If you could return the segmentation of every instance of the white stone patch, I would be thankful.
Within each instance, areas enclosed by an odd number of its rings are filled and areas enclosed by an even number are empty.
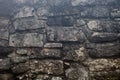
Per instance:
[[[23,6],[25,7],[20,8],[19,12],[16,14],[15,18],[19,18],[28,17],[34,16],[33,15],[34,8],[27,6]]]
[[[81,3],[87,2],[89,0],[72,0],[72,5],[75,6],[79,5]]]
[[[43,46],[43,35],[42,34],[32,33],[27,33],[29,34],[25,34],[23,42],[23,46],[28,46],[41,47]]]

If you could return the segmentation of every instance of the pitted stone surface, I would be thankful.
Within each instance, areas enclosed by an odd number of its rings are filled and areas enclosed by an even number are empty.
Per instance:
[[[46,26],[45,21],[41,20],[38,20],[34,18],[28,18],[24,19],[17,19],[14,23],[15,30],[30,30],[35,29],[44,28]]]
[[[43,34],[36,33],[32,33],[22,34],[16,33],[18,34],[14,34],[10,35],[10,44],[9,42],[10,46],[20,47],[24,46],[25,47],[29,47],[31,46],[38,47],[36,46],[41,47],[43,46],[43,42],[44,38],[43,40],[44,36]]]
[[[9,32],[8,27],[9,23],[9,19],[2,17],[4,18],[0,18],[0,39],[4,39],[8,40]]]
[[[0,70],[9,70],[11,66],[10,59],[8,58],[4,59],[0,59]]]
[[[57,28],[52,28],[48,29],[48,36],[47,34],[49,41],[59,41],[57,42],[62,41],[71,41],[76,42],[74,41],[79,42],[84,42],[85,40],[85,36],[82,31],[78,29],[79,30],[72,28],[66,28],[62,27],[64,28],[59,28],[55,29]]]
[[[89,65],[90,74],[93,79],[99,79],[101,76],[101,80],[102,78],[103,80],[108,78],[111,77],[110,79],[114,79],[118,80],[119,78],[118,74],[119,75],[120,74],[120,70],[119,67],[120,69],[119,59],[99,59],[95,60],[89,60],[89,61],[85,63],[88,67]]]
[[[119,62],[120,54],[120,0],[0,0],[0,80],[120,80],[120,66]]]
[[[31,60],[30,63],[31,72],[36,73],[40,73],[40,72],[49,74],[58,75],[63,74],[63,61],[57,60],[56,61],[52,60],[41,60],[43,61],[35,60]]]

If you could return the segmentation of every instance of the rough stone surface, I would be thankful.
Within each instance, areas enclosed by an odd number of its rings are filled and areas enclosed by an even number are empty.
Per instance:
[[[99,44],[92,44],[88,43],[87,45],[86,43],[86,48],[88,48],[88,52],[90,56],[95,58],[96,57],[101,57],[99,58],[104,57],[115,57],[120,56],[120,47],[119,43],[113,43]]]
[[[71,67],[70,68],[66,70],[66,76],[67,76],[69,80],[82,80],[80,79],[85,80],[89,80],[88,77],[88,72],[86,68],[78,64],[71,64]]]
[[[19,57],[15,56],[11,58],[11,61],[14,63],[21,63],[25,62],[30,58],[26,57]]]
[[[47,75],[36,75],[38,76],[34,79],[37,80],[42,80],[49,79],[51,78]]]
[[[33,18],[27,18],[25,19],[17,19],[14,23],[15,30],[30,30],[35,29],[44,28],[46,24],[45,25],[45,21],[41,20],[37,20]]]
[[[17,54],[24,55],[28,53],[28,50],[23,48],[19,48],[21,49],[17,49],[16,52]]]
[[[97,43],[102,42],[109,42],[116,41],[118,38],[117,34],[113,33],[104,33],[94,32],[91,36],[90,41],[93,42],[99,42]]]
[[[0,19],[0,32],[1,36],[0,34],[0,39],[4,39],[8,40],[8,36],[9,32],[8,31],[8,27],[9,19],[2,17]]]
[[[30,60],[30,64],[31,72],[35,73],[39,73],[40,72],[49,74],[58,75],[63,74],[63,62],[58,60],[54,61],[55,60],[46,60],[40,61],[36,60],[32,60],[31,62]]]
[[[109,17],[109,9],[107,7],[101,6],[97,6],[95,7],[85,7],[83,11],[81,11],[81,16],[84,17],[91,17],[98,18],[101,17],[99,18],[104,17]]]
[[[60,77],[54,77],[50,80],[64,80]]]
[[[21,18],[28,17],[32,17],[33,15],[34,8],[33,10],[33,8],[28,6],[26,6],[22,7],[19,11],[18,9],[19,12],[15,15],[15,18]]]
[[[47,43],[43,46],[46,48],[61,48],[62,46],[62,44],[60,43]]]
[[[119,65],[120,59],[120,0],[0,0],[0,80],[120,80],[120,63]]]
[[[31,46],[38,47],[36,46],[41,47],[43,46],[43,36],[44,38],[43,34],[36,33],[32,33],[22,34],[16,33],[18,34],[14,34],[10,35],[10,44],[9,42],[10,46],[22,47],[23,46],[29,47]]]
[[[13,80],[14,79],[13,75],[9,73],[10,74],[7,74],[3,73],[5,74],[0,74],[0,80]]]
[[[88,67],[89,65],[90,75],[92,79],[103,79],[104,80],[110,78],[108,79],[118,80],[120,77],[117,75],[120,75],[120,71],[119,67],[120,69],[119,59],[98,59],[96,60],[89,60],[89,61],[85,63]]]
[[[120,25],[120,23],[115,21],[109,21],[101,20],[103,21],[99,20],[92,20],[87,23],[89,29],[93,31],[102,32],[116,33],[119,33],[120,30],[118,26]],[[104,26],[105,26],[105,27],[104,28]]]
[[[73,28],[66,28],[62,27],[64,28],[59,28],[55,29],[57,28],[53,29],[55,28],[52,29],[52,28],[48,30],[48,36],[47,34],[49,41],[71,41],[76,42],[74,41],[79,42],[83,42],[85,39],[85,37],[82,31],[81,30],[77,30]]]
[[[14,51],[14,49],[10,47],[0,47],[0,58],[5,58],[6,57]]]
[[[22,73],[27,72],[29,69],[29,63],[22,63],[18,64],[13,67],[12,68],[13,73],[19,74]]]
[[[60,58],[61,56],[61,51],[58,49],[43,49],[41,52],[41,56],[42,58],[46,57],[51,58],[49,57],[54,58]]]
[[[8,58],[4,59],[0,59],[0,70],[6,70],[10,69],[11,66],[10,59]]]
[[[45,59],[44,58],[56,59],[61,58],[61,50],[59,49],[46,48],[42,49],[38,48],[32,48],[34,49],[30,49],[30,51],[26,54],[29,55],[30,58]]]

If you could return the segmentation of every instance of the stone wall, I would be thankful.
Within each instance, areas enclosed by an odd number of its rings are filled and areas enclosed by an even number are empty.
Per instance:
[[[120,80],[120,0],[0,0],[0,80]]]

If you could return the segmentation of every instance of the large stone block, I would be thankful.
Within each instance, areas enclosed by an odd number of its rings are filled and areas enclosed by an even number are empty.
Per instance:
[[[115,21],[111,21],[103,20],[104,21],[98,20],[90,20],[92,21],[88,20],[87,26],[85,26],[83,27],[83,31],[86,35],[89,41],[98,43],[105,42],[110,42],[117,41],[119,36],[120,29],[119,28],[120,23]]]
[[[61,41],[59,42],[64,41],[62,42],[67,41],[70,42],[68,41],[75,42],[84,42],[85,40],[85,36],[83,32],[82,31],[82,30],[72,28],[62,27],[60,28],[55,29],[57,28],[49,28],[48,30],[47,37],[49,41],[59,41],[57,42]]]
[[[62,48],[63,47],[62,43],[46,43],[44,46],[44,48]]]
[[[29,61],[29,57],[16,56],[12,56],[11,58],[11,62],[14,63],[22,63],[27,61],[28,59]]]
[[[119,18],[120,16],[120,8],[116,7],[117,8],[113,8],[111,12],[111,17],[114,18]]]
[[[3,17],[1,18],[0,19],[0,39],[3,39],[8,40],[9,32],[8,26],[9,22],[9,19]]]
[[[46,26],[46,22],[43,20],[38,20],[34,18],[26,18],[24,19],[18,19],[13,23],[14,25],[15,30],[33,30],[31,29],[35,30],[34,29],[44,28]]]
[[[45,48],[47,49],[43,49],[41,53],[41,57],[44,58],[60,58],[61,56],[61,51],[58,49],[49,49]]]
[[[116,42],[117,43],[110,43],[100,44],[96,44],[92,43],[86,44],[86,48],[88,49],[88,55],[89,53],[90,57],[97,58],[101,58],[114,57],[120,57],[120,44]]]
[[[91,36],[90,35],[88,39],[92,42],[98,43],[105,42],[112,42],[117,40],[118,39],[118,35],[114,33],[106,33],[94,32]]]
[[[63,73],[63,62],[59,60],[31,60],[30,63],[31,72],[34,73],[39,73],[40,72],[49,74],[58,75],[64,74]]]
[[[119,74],[120,76],[120,62],[119,64],[120,60],[120,59],[98,59],[94,60],[89,60],[85,62],[85,65],[89,67],[90,72],[90,76],[91,80],[95,80],[93,79],[98,80],[109,80],[107,79],[114,80],[119,80],[120,79]]]
[[[113,21],[101,20],[88,20],[88,21],[87,25],[90,30],[98,32],[108,32],[119,33],[120,32],[120,28],[119,25],[120,27],[120,22]]]
[[[49,9],[46,7],[39,7],[36,12],[37,16],[41,19],[46,19],[49,14]]]
[[[106,18],[110,16],[109,13],[110,12],[108,7],[104,6],[97,6],[93,7],[85,7],[81,8],[84,10],[80,10],[81,17],[82,17],[89,18],[87,17],[92,18]]]
[[[44,35],[43,34],[35,33],[30,33],[22,34],[24,33],[20,34],[22,33],[17,33],[15,34],[11,34],[10,36],[10,40],[9,44],[10,46],[19,47],[42,47],[43,45]]]
[[[89,80],[88,73],[88,69],[87,71],[86,67],[83,66],[78,64],[71,64],[69,70],[68,68],[65,72],[66,76],[68,79],[69,80]]]
[[[0,74],[0,80],[14,80],[14,75],[11,73],[2,73],[4,74]]]
[[[21,63],[13,66],[12,68],[12,72],[16,74],[24,73],[28,71],[29,69],[29,63],[27,62],[25,63]]]
[[[52,16],[48,17],[48,18],[47,22],[48,26],[63,26],[67,27],[75,25],[74,24],[74,18],[71,16],[64,16],[60,15],[62,16],[56,16],[50,17]]]
[[[11,47],[0,47],[0,58],[4,58],[8,56],[9,54],[13,53],[14,49]]]
[[[32,51],[28,52],[30,54],[30,58],[44,59],[48,59],[46,58],[53,59],[57,59],[61,57],[61,53],[60,49],[52,49],[46,48],[42,49],[38,48],[32,48],[34,49],[29,49]]]
[[[52,76],[48,75],[44,75],[41,74],[37,75],[38,76],[34,79],[37,80],[46,80],[44,79],[49,80],[64,80],[60,77]]]
[[[15,4],[16,4],[20,6],[25,5],[33,5],[37,3],[38,3],[39,0],[13,0]]]
[[[11,66],[10,59],[8,58],[4,59],[0,59],[0,70],[9,70]]]
[[[76,43],[77,44],[69,44],[71,43],[64,45],[62,52],[63,51],[62,53],[63,57],[64,60],[69,61],[76,61],[81,62],[85,60],[86,58],[86,51],[85,47],[81,46],[80,45]]]
[[[25,6],[19,9],[18,10],[18,11],[15,16],[14,18],[19,18],[32,17],[34,15],[33,11],[34,13],[34,8],[27,6]]]
[[[76,6],[85,5],[106,5],[117,4],[117,0],[103,0],[105,1],[99,0],[71,0],[71,2],[72,6]]]
[[[1,39],[0,42],[0,46],[5,47],[9,46],[9,41],[7,40]]]

